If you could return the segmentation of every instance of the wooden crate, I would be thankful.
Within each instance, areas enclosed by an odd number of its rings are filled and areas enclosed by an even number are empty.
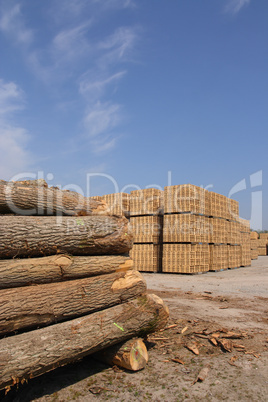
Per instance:
[[[132,249],[130,252],[130,256],[133,260],[133,267],[139,271],[146,272],[159,272],[161,268],[161,258],[160,251],[161,253],[160,245],[150,244],[134,244]]]
[[[109,213],[113,214],[114,215],[123,215],[128,216],[129,212],[129,203],[130,195],[126,193],[112,193],[114,194],[109,194],[105,195],[102,197],[103,199],[106,203],[107,204]]]
[[[187,214],[176,214],[164,215],[163,236],[163,241],[168,243],[169,242],[181,242],[204,243],[209,243],[210,239],[211,232],[210,219],[205,216],[186,213]]]
[[[259,234],[256,232],[252,231],[251,233],[250,231],[250,238],[253,240],[257,240],[259,238]]]
[[[130,217],[130,229],[134,236],[134,243],[159,243],[162,230],[162,217],[156,215],[152,216],[146,216]]]
[[[251,249],[251,260],[259,259],[258,258],[259,254],[258,249]]]
[[[130,216],[148,215],[155,214],[159,214],[163,213],[163,191],[158,189],[151,188],[149,189],[131,191],[130,196]]]
[[[209,245],[197,244],[167,244],[163,243],[163,251],[162,272],[175,273],[183,273],[194,274],[209,271]]]
[[[241,246],[239,245],[228,245],[228,268],[233,269],[241,266]]]
[[[184,184],[182,185],[168,186],[164,188],[164,214],[173,213],[183,213],[187,212],[195,214],[201,214],[208,215],[209,211],[209,208],[207,196],[208,191],[200,187],[194,185],[188,184]]]
[[[228,245],[223,245],[219,244],[221,245],[210,245],[210,263],[209,270],[212,271],[218,271],[228,269]]]
[[[240,266],[245,266],[243,267],[250,266],[251,264],[251,252],[250,241],[248,242],[242,242],[241,247],[240,245],[241,253],[241,261]]]
[[[229,222],[223,219],[219,218],[210,218],[211,226],[211,230],[210,243],[219,244],[226,244],[228,239]]]

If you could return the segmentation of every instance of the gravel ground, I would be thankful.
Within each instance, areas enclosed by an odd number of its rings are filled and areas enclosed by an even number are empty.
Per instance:
[[[261,257],[249,267],[200,275],[144,274],[149,290],[163,298],[170,310],[170,320],[165,330],[148,337],[149,362],[145,369],[136,373],[131,373],[99,363],[90,356],[77,363],[60,368],[33,380],[9,392],[6,397],[0,392],[0,400],[5,402],[12,401],[100,401],[108,400],[115,401],[211,401],[268,401],[268,257]],[[202,368],[206,370],[204,381],[196,381]],[[193,353],[190,349],[194,345],[199,354]]]

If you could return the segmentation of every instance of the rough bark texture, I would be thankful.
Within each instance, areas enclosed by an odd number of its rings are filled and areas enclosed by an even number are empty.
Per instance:
[[[63,253],[67,253],[73,255],[94,255],[123,254],[128,252],[132,246],[132,236],[128,229],[128,221],[125,217],[107,216],[60,217],[7,216],[3,214],[0,218],[0,258],[35,257]]]
[[[85,197],[78,193],[66,190],[60,190],[56,188],[48,188],[45,182],[32,181],[18,182],[10,182],[0,181],[0,213],[4,214],[9,213],[14,213],[20,215],[77,215],[108,214],[106,203],[103,201]]]
[[[108,274],[114,272],[126,271],[132,268],[134,262],[127,256],[122,255],[100,256],[72,256],[59,254],[54,256],[24,259],[18,259],[0,260],[0,289],[28,286],[34,284],[48,283],[95,276],[98,275]]]
[[[95,359],[102,361],[111,365],[116,365],[124,368],[131,371],[137,371],[143,369],[146,365],[148,361],[148,354],[147,349],[142,339],[138,338],[139,339],[132,339],[122,343],[114,345],[99,352],[97,352],[94,356]]]
[[[32,286],[10,289],[5,289],[0,291],[0,334],[3,335],[18,330],[34,328],[55,323],[94,312],[125,302],[146,292],[146,282],[138,271],[127,271],[89,278],[50,284]]]
[[[30,378],[34,377],[58,367],[79,359],[88,354],[93,353],[112,345],[136,336],[142,336],[165,326],[168,319],[168,309],[160,298],[154,295],[145,295],[126,303],[73,320],[18,335],[5,338],[0,340],[0,389]]]

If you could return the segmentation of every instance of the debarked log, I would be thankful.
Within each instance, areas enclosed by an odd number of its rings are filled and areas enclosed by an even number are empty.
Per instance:
[[[8,182],[0,181],[0,214],[13,213],[20,215],[37,215],[41,216],[46,215],[77,215],[108,214],[106,203],[102,200],[96,200],[82,195],[74,191],[62,190],[55,188],[49,188],[42,182],[35,181],[15,182]]]
[[[112,346],[94,354],[94,358],[101,361],[106,363],[112,366],[116,365],[131,371],[137,371],[143,369],[146,365],[148,361],[148,352],[145,344],[141,338],[135,338]]]
[[[132,246],[132,236],[128,227],[128,221],[125,217],[109,216],[57,217],[11,216],[3,215],[0,218],[0,258],[34,257],[65,253],[73,255],[94,255],[123,254],[128,252]]]
[[[10,386],[54,369],[79,359],[87,355],[131,338],[145,335],[165,327],[169,316],[168,309],[160,298],[151,294],[142,296],[123,304],[73,320],[10,337],[5,338],[0,340],[0,389]]]
[[[137,271],[131,270],[131,271],[115,273],[88,278],[56,283],[0,290],[0,334],[3,335],[18,330],[35,328],[55,323],[94,312],[125,302],[146,292],[146,283],[141,274]]]
[[[91,256],[73,256],[61,254],[46,257],[19,259],[14,259],[0,260],[0,289],[11,288],[29,285],[64,281],[74,279],[89,277],[123,271],[131,269],[133,265],[133,261],[130,257],[123,255]]]

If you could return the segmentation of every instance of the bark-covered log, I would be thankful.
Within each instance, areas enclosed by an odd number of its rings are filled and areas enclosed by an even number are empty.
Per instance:
[[[38,181],[10,182],[0,181],[0,214],[13,213],[20,215],[77,215],[108,214],[106,203],[102,200],[96,200],[82,195],[73,191],[63,190],[55,188],[48,188],[45,182],[36,180]]]
[[[94,312],[125,302],[146,292],[146,282],[138,271],[131,270],[131,271],[115,273],[88,278],[57,283],[0,290],[0,334],[3,335],[18,330],[34,328],[55,323]]]
[[[67,253],[73,255],[96,255],[123,254],[128,252],[132,246],[132,236],[128,228],[128,221],[125,217],[107,216],[53,217],[15,216],[1,215],[0,218],[0,258],[35,257],[63,253]]]
[[[133,339],[112,346],[94,354],[94,358],[110,365],[116,365],[131,371],[137,371],[143,369],[146,365],[148,361],[148,354],[146,346],[141,338]]]
[[[162,328],[166,325],[168,318],[168,309],[160,298],[150,294],[138,298],[123,304],[73,320],[18,335],[5,338],[0,340],[0,389],[7,387],[49,371],[74,361],[112,345],[136,336],[141,336]]]
[[[46,257],[19,259],[14,259],[0,260],[0,289],[11,288],[36,284],[49,283],[95,276],[98,275],[108,274],[114,272],[126,271],[132,268],[133,262],[130,257],[122,255],[94,256],[73,256],[61,254]]]

